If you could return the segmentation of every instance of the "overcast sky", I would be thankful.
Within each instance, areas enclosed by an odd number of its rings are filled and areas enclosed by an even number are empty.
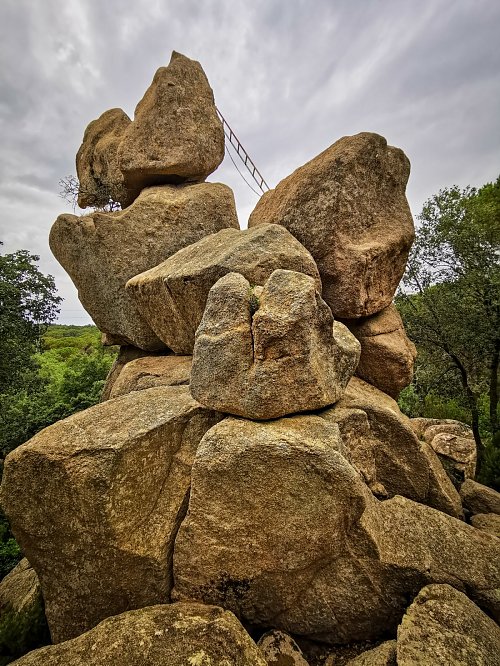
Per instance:
[[[130,117],[158,67],[168,63],[172,49],[200,61],[214,90],[216,102],[271,187],[342,136],[364,131],[376,131],[405,151],[413,164],[407,194],[415,216],[426,199],[443,187],[454,184],[479,186],[496,178],[500,172],[500,0],[181,0],[0,0],[0,235],[5,253],[25,248],[41,256],[40,269],[54,275],[60,294],[65,298],[59,322],[85,324],[91,320],[80,306],[72,283],[51,255],[48,245],[49,228],[59,213],[72,210],[58,195],[58,179],[75,172],[74,159],[87,124],[107,109],[121,106]],[[227,157],[210,179],[227,183],[234,189],[241,226],[245,226],[258,197],[246,186]]]

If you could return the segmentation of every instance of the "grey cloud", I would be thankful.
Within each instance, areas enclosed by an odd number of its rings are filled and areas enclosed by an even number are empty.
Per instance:
[[[407,2],[396,0],[354,2],[347,0],[295,0],[288,2],[273,0],[223,0],[175,2],[171,0],[67,0],[4,0],[0,9],[0,127],[2,147],[0,165],[1,238],[6,239],[6,251],[25,247],[40,255],[45,270],[54,274],[65,300],[65,320],[83,315],[74,288],[50,255],[46,236],[57,214],[71,209],[57,196],[59,178],[75,172],[74,159],[86,125],[106,109],[119,106],[131,115],[158,67],[167,63],[173,48],[201,61],[214,90],[216,101],[271,186],[341,136],[365,130],[376,131],[406,151],[413,163],[408,192],[413,212],[418,213],[424,200],[442,187],[454,183],[479,185],[499,175],[500,53],[497,46],[500,6],[496,0],[455,0]],[[210,180],[226,182],[234,189],[242,226],[257,200],[227,158]]]

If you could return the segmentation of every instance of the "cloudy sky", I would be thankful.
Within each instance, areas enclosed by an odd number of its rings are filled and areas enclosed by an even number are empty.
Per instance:
[[[90,324],[68,277],[52,257],[47,242],[50,226],[59,213],[72,210],[58,195],[58,179],[75,172],[74,159],[87,124],[110,107],[122,107],[130,117],[158,67],[167,64],[174,49],[201,62],[215,92],[216,102],[271,187],[340,137],[362,131],[376,131],[407,153],[413,166],[407,193],[414,216],[428,197],[447,185],[481,185],[496,178],[500,172],[500,2],[496,0],[150,0],[0,0],[0,236],[6,252],[25,248],[39,255],[41,269],[54,275],[64,302],[59,320],[64,323]],[[235,191],[240,223],[244,227],[258,197],[246,186],[228,158],[210,179],[228,183]]]

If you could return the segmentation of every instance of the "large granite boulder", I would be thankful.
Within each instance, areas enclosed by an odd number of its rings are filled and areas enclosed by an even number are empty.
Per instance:
[[[102,402],[110,398],[112,388],[126,364],[133,360],[147,356],[159,355],[163,353],[168,353],[168,351],[149,352],[130,345],[124,345],[119,348],[118,353],[112,366],[107,375],[100,400]],[[102,344],[106,345],[106,340],[102,339]]]
[[[302,273],[276,269],[262,287],[253,288],[241,274],[231,273],[222,278],[211,288],[203,318],[196,333],[190,389],[192,394],[200,403],[223,412],[254,419],[271,419],[298,412],[316,410],[336,402],[341,396],[356,367],[359,357],[359,344],[343,324],[334,321],[330,310],[319,294],[314,279]]]
[[[448,585],[429,585],[422,589],[406,612],[397,631],[397,666],[428,666],[432,664],[471,666],[500,666],[500,627],[484,613],[464,594]]]
[[[222,277],[228,273],[237,272],[244,276],[251,285],[262,285],[275,269],[283,269],[301,272],[314,278],[317,288],[321,291],[321,282],[317,268],[309,252],[284,228],[276,225],[264,225],[256,229],[243,230],[225,229],[183,249],[159,265],[129,280],[126,291],[132,295],[140,311],[160,339],[177,354],[192,354],[194,345],[195,333],[201,321],[210,289]]]
[[[476,529],[480,529],[497,537],[500,538],[500,514],[488,513],[486,514],[476,514],[471,517],[470,522]]]
[[[373,493],[381,499],[401,495],[436,508],[458,518],[463,518],[462,506],[458,493],[447,476],[437,456],[427,444],[417,439],[406,416],[402,414],[396,402],[379,390],[357,378],[353,377],[340,401],[333,407],[318,413],[322,418],[338,424],[346,448],[349,461],[358,470]]]
[[[421,587],[431,582],[447,582],[464,589],[491,611],[498,612],[500,605],[495,591],[500,585],[500,541],[444,513],[401,497],[378,502],[342,454],[342,445],[335,425],[327,438],[323,429],[330,424],[315,416],[298,416],[264,423],[228,417],[208,431],[200,443],[193,467],[189,511],[177,535],[174,556],[174,599],[196,599],[226,607],[251,625],[270,627],[322,641],[334,643],[376,639],[395,630],[409,602]]]
[[[173,51],[169,66],[158,69],[150,86],[135,109],[134,120],[125,133],[119,147],[118,156],[120,168],[123,173],[127,187],[137,189],[161,183],[177,183],[185,181],[202,181],[219,166],[224,156],[224,130],[217,114],[212,90],[200,63]]]
[[[116,108],[104,112],[100,117],[89,124],[85,131],[82,144],[79,149],[76,158],[76,167],[79,183],[78,204],[81,208],[92,207],[100,208],[108,205],[110,201],[121,203],[122,209],[130,204],[135,197],[126,191],[123,176],[118,164],[117,154],[118,146],[131,122],[129,118],[122,109]]]
[[[474,481],[468,478],[460,487],[460,494],[464,507],[472,514],[491,513],[500,515],[500,493],[489,487]]]
[[[212,665],[249,666],[266,666],[266,662],[256,645],[233,614],[216,607],[192,603],[180,603],[168,605],[158,605],[131,611],[106,619],[93,629],[71,640],[34,651],[17,661],[15,666],[130,666],[208,666]]]
[[[361,356],[356,372],[357,376],[372,384],[389,395],[397,399],[401,390],[411,383],[413,376],[413,367],[416,356],[416,347],[407,337],[402,320],[394,305],[390,305],[380,312],[369,317],[356,320],[349,320],[343,321],[361,344]]]
[[[138,391],[159,386],[180,386],[189,384],[192,362],[192,356],[178,356],[170,354],[168,355],[149,355],[134,359],[127,363],[115,379],[108,392],[108,400],[134,391]]]
[[[168,601],[172,583],[170,566],[175,536],[187,507],[192,461],[201,436],[222,417],[204,408],[191,398],[188,387],[160,387],[132,393],[97,405],[50,426],[9,454],[5,462],[1,491],[1,500],[15,536],[39,577],[46,605],[46,613],[53,641],[60,642],[88,630],[106,617],[130,609]]]
[[[249,219],[249,227],[271,222],[285,226],[311,253],[317,263],[323,284],[323,296],[336,318],[356,318],[371,315],[389,306],[404,272],[407,258],[414,236],[414,228],[411,214],[405,195],[405,189],[410,170],[409,160],[401,150],[387,145],[386,139],[376,134],[362,133],[357,135],[344,137],[282,181],[275,189],[263,195]]]
[[[233,192],[226,185],[212,183],[179,187],[172,186],[154,187],[144,190],[135,202],[124,211],[112,213],[95,212],[81,217],[69,214],[59,215],[51,230],[49,240],[52,253],[70,276],[78,290],[80,300],[100,330],[112,337],[114,344],[132,345],[147,350],[157,350],[165,347],[164,343],[157,337],[125,289],[126,281],[141,272],[159,264],[174,253],[208,235],[227,227],[238,228]]]

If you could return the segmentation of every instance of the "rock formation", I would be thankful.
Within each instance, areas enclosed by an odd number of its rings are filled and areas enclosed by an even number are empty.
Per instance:
[[[413,221],[405,195],[405,189],[410,169],[409,161],[402,151],[387,144],[386,139],[376,134],[362,133],[351,137],[344,137],[282,181],[275,189],[263,195],[249,219],[249,227],[270,222],[283,225],[310,251],[318,266],[323,284],[323,296],[337,318],[356,318],[372,315],[389,306],[404,272],[408,253],[414,237]]]
[[[210,289],[221,277],[232,272],[240,273],[253,285],[262,285],[275,269],[286,269],[304,273],[313,277],[319,290],[322,286],[318,270],[309,252],[286,230],[276,225],[266,225],[260,228],[242,231],[227,229],[212,235],[178,252],[159,265],[131,279],[127,284],[127,292],[133,296],[141,313],[161,340],[177,354],[192,354],[196,331],[202,319]]]
[[[232,192],[225,185],[201,182],[223,159],[223,135],[208,82],[199,64],[174,52],[170,65],[157,71],[131,122],[120,109],[112,109],[88,126],[77,157],[81,205],[103,206],[106,196],[122,204],[122,212],[59,216],[50,234],[51,247],[78,287],[80,298],[109,344],[122,344],[99,403],[43,430],[6,457],[0,499],[26,561],[0,584],[0,605],[16,616],[36,598],[40,616],[45,612],[53,644],[22,656],[18,666],[224,665],[238,666],[345,666],[436,664],[498,664],[500,603],[500,494],[473,481],[476,454],[470,429],[456,422],[406,418],[394,398],[411,379],[415,350],[392,303],[413,237],[413,224],[404,194],[410,166],[403,152],[373,133],[342,138],[262,197],[243,232],[238,226]]]
[[[295,412],[316,410],[338,401],[355,369],[359,358],[359,344],[342,324],[333,322],[331,311],[318,293],[314,279],[304,274],[285,270],[275,270],[262,287],[253,288],[242,275],[231,273],[220,279],[210,290],[203,318],[196,332],[191,379],[191,393],[200,403],[220,411],[253,419],[271,419]],[[220,383],[214,384],[213,376],[218,377]]]
[[[79,184],[78,204],[80,208],[94,207],[103,208],[109,204],[110,200],[119,204],[124,208],[131,203],[135,197],[128,193],[125,187],[123,175],[120,170],[117,155],[118,147],[125,131],[132,122],[122,109],[112,109],[103,113],[100,117],[89,124],[85,132],[82,144],[76,156],[76,167]]]
[[[111,213],[96,212],[80,217],[68,214],[60,215],[50,231],[50,247],[55,256],[69,274],[78,290],[80,300],[101,331],[111,336],[114,344],[129,344],[149,351],[166,347],[140,313],[134,301],[125,290],[126,280],[156,265],[181,249],[208,235],[228,227],[238,227],[233,195],[227,185],[208,183],[182,187],[168,186],[146,188],[134,203],[123,211]]]

